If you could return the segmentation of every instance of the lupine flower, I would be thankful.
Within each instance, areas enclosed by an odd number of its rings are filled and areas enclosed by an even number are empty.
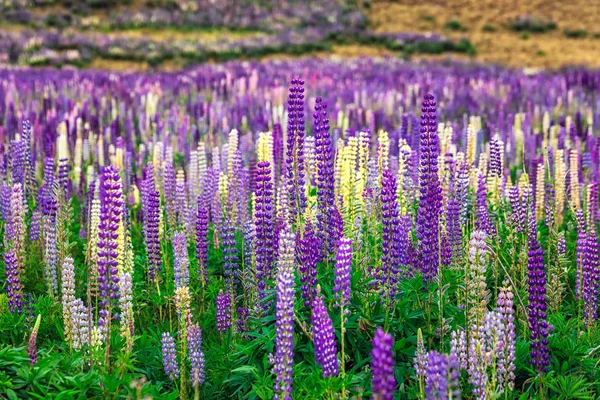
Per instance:
[[[474,324],[480,324],[483,318],[486,308],[488,294],[485,278],[487,262],[487,245],[485,241],[487,237],[484,231],[480,230],[476,230],[471,233],[471,239],[469,243],[469,260],[468,291],[469,314],[467,316],[468,321],[467,326],[470,327]]]
[[[590,231],[587,237],[587,242],[585,248],[583,272],[583,308],[586,325],[590,325],[597,319],[598,297],[598,289],[600,277],[599,264],[599,244],[594,225],[588,230]]]
[[[25,315],[25,324],[26,328],[29,328],[35,316],[36,306],[36,301],[31,293],[25,293],[24,298],[23,307]]]
[[[576,217],[578,232],[576,247],[576,259],[577,267],[576,272],[575,293],[578,300],[582,299],[583,278],[585,269],[586,260],[586,250],[588,242],[584,214],[582,210],[576,210]]]
[[[36,321],[29,338],[27,349],[26,351],[30,361],[30,365],[33,366],[37,363],[38,352],[37,351],[37,336],[41,320],[41,314],[38,314]]]
[[[489,214],[487,200],[487,191],[485,177],[484,175],[479,175],[478,179],[477,198],[477,208],[476,229],[485,231],[487,235],[492,237],[496,235],[496,230],[495,226],[491,220]]]
[[[129,349],[133,348],[134,325],[133,302],[133,283],[131,274],[128,272],[123,272],[119,277],[119,305],[121,312],[121,316],[119,320],[121,336],[126,339]]]
[[[230,295],[220,290],[218,295],[216,299],[216,307],[217,311],[216,315],[217,325],[217,329],[220,334],[224,334],[231,325],[231,299]]]
[[[208,249],[208,213],[205,207],[200,204],[200,198],[199,201],[196,228],[196,254],[198,262],[198,278],[203,284],[207,284]]]
[[[511,207],[512,223],[517,232],[523,232],[523,228],[525,225],[525,217],[519,193],[519,189],[518,186],[514,186],[509,189],[509,200]]]
[[[144,230],[148,263],[148,273],[151,281],[155,281],[161,269],[162,265],[159,234],[160,216],[160,200],[158,191],[154,191],[154,181],[151,177],[147,177],[143,184],[145,200],[143,204],[144,212]]]
[[[467,340],[465,331],[461,329],[456,330],[451,332],[451,354],[455,355],[459,362],[460,369],[467,370],[468,366],[467,344]]]
[[[100,191],[101,199],[101,205],[100,222],[98,228],[98,278],[101,302],[100,303],[99,319],[98,324],[105,329],[111,316],[110,310],[112,302],[117,300],[119,296],[118,279],[118,268],[117,253],[119,234],[119,226],[122,222],[122,209],[123,205],[121,185],[119,173],[117,167],[109,166],[104,169],[101,179]]]
[[[529,305],[528,316],[531,333],[531,363],[536,368],[539,373],[543,373],[549,364],[548,335],[550,327],[546,318],[546,282],[547,274],[543,258],[543,251],[536,236],[537,234],[535,227],[535,217],[531,211],[528,241],[529,245],[528,260]]]
[[[238,307],[237,312],[237,331],[240,332],[247,332],[248,330],[248,326],[249,312],[247,308],[242,307]]]
[[[514,388],[515,373],[516,345],[515,321],[514,312],[513,294],[507,280],[505,281],[499,291],[497,302],[498,310],[502,315],[503,320],[505,337],[503,339],[505,346],[504,358],[499,360],[497,374],[498,378],[498,382],[506,391],[506,387],[511,390]]]
[[[413,360],[414,362],[414,366],[416,373],[417,377],[424,378],[426,371],[427,362],[426,357],[426,353],[423,340],[422,332],[419,327],[417,334],[417,340],[415,356]]]
[[[317,282],[317,263],[319,255],[319,246],[318,239],[314,236],[314,232],[310,221],[307,221],[304,232],[304,237],[300,239],[297,248],[297,257],[299,258],[300,262],[298,266],[298,273],[299,271],[303,299],[305,307],[310,307],[316,294]]]
[[[339,366],[336,354],[335,332],[332,323],[322,299],[322,295],[317,295],[313,301],[312,318],[312,328],[314,340],[315,358],[317,363],[321,365],[323,377],[337,376],[339,371]]]
[[[381,290],[383,299],[391,301],[395,295],[395,290],[398,279],[398,266],[400,255],[400,247],[399,249],[400,238],[397,203],[396,196],[396,184],[395,177],[387,170],[383,172],[381,196],[382,226],[382,251],[381,270],[379,276]]]
[[[221,232],[224,274],[227,286],[231,289],[238,280],[237,273],[237,266],[238,259],[236,242],[235,229],[230,221],[225,221]]]
[[[11,313],[21,313],[22,309],[22,285],[19,276],[19,268],[16,256],[13,251],[6,251],[4,254],[4,261],[6,268],[6,279],[8,303]]]
[[[305,128],[304,111],[304,81],[298,78],[292,79],[288,99],[288,116],[287,139],[286,161],[287,171],[287,180],[289,189],[289,193],[291,217],[295,219],[299,215],[303,214],[307,202],[305,190],[304,133]]]
[[[421,268],[425,280],[430,281],[437,276],[439,260],[439,244],[438,235],[441,204],[441,190],[438,173],[439,140],[438,142],[436,115],[436,103],[432,94],[426,94],[422,105],[421,126],[421,143],[420,150],[421,166],[419,179],[421,190],[417,222],[417,237],[419,241],[419,251],[421,258]]]
[[[67,342],[72,343],[72,328],[71,323],[73,316],[73,307],[75,299],[75,281],[74,260],[68,256],[64,261],[61,271],[61,297],[63,309],[63,318],[65,329],[65,335]]]
[[[273,187],[271,181],[271,171],[269,162],[265,161],[260,161],[257,166],[255,200],[256,202],[254,211],[256,232],[256,246],[255,244],[257,278],[259,286],[259,293],[262,299],[266,286],[266,279],[270,278],[272,273],[274,258],[274,251],[275,243],[273,211],[272,199],[273,195]]]
[[[190,378],[193,386],[198,387],[204,383],[204,371],[205,363],[204,354],[201,348],[202,344],[202,332],[198,324],[194,324],[189,327],[187,332],[188,354],[191,366],[190,374]]]
[[[379,400],[393,400],[396,384],[394,372],[393,339],[391,335],[386,333],[380,328],[378,328],[373,339],[373,348],[371,354],[372,360],[371,364],[372,378],[372,388],[373,398]]]
[[[181,232],[176,232],[173,237],[174,261],[174,271],[175,287],[178,288],[189,285],[189,263],[187,251],[187,246],[185,234]]]
[[[173,381],[179,378],[179,366],[177,362],[177,355],[175,346],[175,342],[172,336],[167,332],[162,333],[162,341],[161,339],[162,349],[163,365],[165,373],[169,378],[169,379]]]
[[[347,238],[342,238],[338,243],[338,249],[336,257],[336,263],[334,271],[335,275],[333,291],[336,302],[335,307],[344,307],[348,306],[350,301],[351,281],[352,246],[352,240]],[[347,309],[346,312],[350,312]]]
[[[321,243],[323,252],[333,253],[336,243],[332,240],[334,236],[331,231],[332,227],[332,210],[335,205],[334,190],[335,179],[334,176],[334,165],[332,141],[329,130],[330,130],[329,121],[327,114],[327,105],[320,97],[316,97],[313,118],[314,119],[313,132],[315,139],[315,153],[317,165],[317,197],[318,211],[317,218],[318,222],[316,227],[317,237]]]
[[[460,398],[460,376],[458,359],[453,355],[449,355],[441,354],[433,350],[427,353],[426,382],[425,391],[427,400],[443,400],[451,398]]]
[[[279,251],[279,256],[277,266],[276,291],[276,312],[275,316],[276,322],[275,354],[273,360],[273,372],[276,376],[275,393],[275,398],[282,400],[291,400],[292,396],[293,369],[294,361],[293,362],[294,353],[293,341],[294,337],[294,321],[293,321],[294,309],[294,237],[292,233],[285,231],[280,234]]]

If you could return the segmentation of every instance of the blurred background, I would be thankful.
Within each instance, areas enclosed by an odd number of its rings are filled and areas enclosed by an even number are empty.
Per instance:
[[[456,59],[505,65],[513,67],[558,68],[568,65],[600,66],[600,2],[578,0],[402,0],[392,1],[370,0],[36,0],[0,0],[0,65],[46,66],[127,70],[176,70],[197,63],[256,58],[388,56],[417,59]]]

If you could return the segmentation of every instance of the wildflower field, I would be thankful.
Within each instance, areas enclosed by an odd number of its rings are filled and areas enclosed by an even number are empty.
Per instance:
[[[306,58],[285,61],[239,62],[199,66],[179,72],[133,73],[17,68],[0,70],[0,399],[455,399],[594,399],[600,397],[600,331],[598,322],[600,138],[593,127],[600,118],[600,73],[575,67],[553,72],[526,73],[522,70],[459,64],[410,63],[390,58],[336,61]]]

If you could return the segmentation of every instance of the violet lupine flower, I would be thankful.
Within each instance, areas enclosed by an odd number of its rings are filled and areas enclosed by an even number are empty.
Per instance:
[[[494,237],[496,234],[496,230],[495,226],[491,220],[489,214],[488,206],[487,201],[487,191],[485,177],[484,175],[479,175],[478,178],[477,201],[477,208],[476,229],[485,231],[488,236]]]
[[[173,237],[174,263],[174,270],[175,288],[178,288],[189,285],[189,261],[187,251],[187,246],[185,234],[182,232],[176,232]]]
[[[199,198],[198,212],[196,226],[196,254],[198,262],[198,278],[204,286],[207,282],[207,277],[208,273],[207,269],[208,265],[208,228],[209,224],[208,217],[208,213],[205,207],[200,202],[202,201]]]
[[[314,300],[312,314],[312,330],[314,339],[315,359],[318,364],[322,367],[322,377],[337,376],[339,372],[339,365],[336,353],[335,333],[332,322],[328,314],[321,295],[317,295]]]
[[[175,226],[176,218],[176,190],[175,171],[172,163],[168,162],[164,165],[163,178],[163,184],[165,203],[167,214],[167,218],[169,227],[173,228]]]
[[[482,400],[485,399],[485,392],[488,380],[487,369],[486,347],[484,326],[473,324],[469,336],[468,359],[468,371],[469,382],[473,387],[472,392],[478,400]]]
[[[323,254],[331,255],[335,250],[336,243],[331,232],[332,226],[332,210],[335,206],[334,183],[335,185],[334,168],[333,145],[329,130],[330,130],[329,121],[327,113],[327,104],[322,101],[321,97],[317,97],[315,103],[314,112],[313,116],[314,120],[313,132],[315,139],[315,153],[317,165],[317,205],[318,209],[316,230]]]
[[[237,274],[238,273],[237,268],[238,257],[237,252],[235,229],[228,219],[224,224],[221,232],[224,274],[226,283],[229,289],[233,288],[238,279]]]
[[[307,203],[305,181],[304,144],[305,123],[304,116],[304,81],[298,78],[294,78],[291,82],[288,99],[288,119],[286,156],[287,176],[290,204],[290,216],[294,222],[296,217],[303,214]]]
[[[387,170],[383,172],[381,193],[382,231],[382,251],[381,268],[379,276],[380,286],[383,300],[393,300],[395,294],[398,277],[398,266],[400,254],[400,250],[399,246],[400,238],[398,216],[398,208],[396,194],[396,181],[394,176]]]
[[[294,280],[294,237],[292,233],[284,230],[280,235],[279,246],[279,256],[277,265],[276,288],[276,325],[275,354],[273,360],[273,372],[276,376],[275,393],[275,398],[282,400],[292,400],[293,366],[294,348],[293,344],[294,336],[294,299],[295,295]]]
[[[63,194],[65,199],[70,199],[70,181],[68,176],[69,170],[69,163],[68,159],[63,158],[59,160],[58,173],[58,182]]]
[[[217,330],[220,334],[224,334],[227,330],[232,325],[231,318],[231,297],[228,293],[224,293],[221,289],[216,299],[216,312]]]
[[[505,281],[499,291],[497,302],[497,310],[502,316],[504,327],[504,331],[505,337],[503,338],[505,345],[504,358],[498,361],[497,377],[499,384],[503,386],[505,391],[507,388],[511,390],[514,388],[516,351],[515,347],[516,343],[514,308],[513,296],[514,296],[508,281]]]
[[[12,149],[11,157],[10,159],[11,163],[12,183],[13,185],[18,183],[25,187],[25,183],[26,151],[25,144],[23,140],[15,140],[10,142]]]
[[[338,249],[336,257],[336,263],[334,271],[335,275],[333,291],[336,302],[335,307],[344,307],[348,306],[350,301],[351,281],[352,248],[352,240],[348,238],[341,238],[338,243]],[[346,313],[350,312],[346,309]]]
[[[405,277],[412,277],[412,267],[410,253],[413,246],[412,239],[411,240],[412,223],[410,215],[400,215],[399,218],[399,226],[398,230],[399,234],[398,240],[399,258],[399,263],[404,269],[403,274],[404,272]]]
[[[393,400],[396,383],[394,373],[393,339],[391,335],[384,332],[382,328],[378,328],[373,339],[373,348],[371,353],[372,387],[373,398],[383,400]]]
[[[118,169],[113,166],[106,166],[102,174],[100,185],[100,198],[101,202],[100,219],[98,230],[98,280],[101,299],[98,324],[105,329],[110,318],[111,302],[118,300],[119,292],[118,281],[118,259],[117,249],[118,245],[119,225],[121,222],[123,205],[121,183]]]
[[[198,324],[194,324],[189,327],[187,332],[188,350],[188,354],[191,366],[190,375],[190,379],[194,387],[202,386],[205,378],[204,373],[205,361],[204,354],[201,348],[202,344],[202,332]]]
[[[10,218],[11,208],[11,194],[12,190],[10,186],[6,184],[2,184],[0,187],[0,210],[2,214],[2,219],[6,221]]]
[[[8,216],[6,220],[5,233],[6,247],[11,249],[16,257],[19,266],[19,270],[22,274],[24,266],[24,248],[26,229],[25,220],[24,197],[23,189],[21,183],[15,183],[11,189],[10,202],[10,208]]]
[[[598,289],[600,276],[599,273],[599,244],[594,225],[588,230],[590,231],[587,237],[587,242],[585,248],[583,271],[583,308],[585,321],[586,325],[590,325],[597,319],[598,297]]]
[[[455,260],[460,260],[462,256],[462,230],[460,222],[460,204],[456,197],[456,193],[453,193],[448,201],[446,223],[448,246],[451,252],[451,258]]]
[[[414,366],[416,374],[419,379],[424,378],[426,371],[427,362],[426,357],[426,353],[422,333],[420,327],[417,332],[417,339],[415,355],[413,359]]]
[[[586,250],[588,241],[587,236],[585,220],[584,215],[582,210],[576,210],[576,217],[578,230],[578,234],[576,248],[576,260],[577,264],[576,275],[576,282],[575,293],[577,301],[582,299],[583,276],[585,270],[586,258]]]
[[[319,244],[318,240],[315,236],[311,222],[307,221],[305,225],[304,236],[299,242],[297,248],[297,256],[300,261],[298,268],[301,283],[302,295],[305,307],[310,307],[317,292],[317,263],[319,255]]]
[[[31,293],[24,293],[23,309],[25,314],[25,318],[24,323],[26,328],[29,328],[35,316],[36,306],[36,301]]]
[[[184,227],[185,223],[187,207],[186,193],[185,188],[185,183],[179,182],[176,185],[176,193],[175,200],[176,198],[175,208],[176,206],[177,223],[179,227]]]
[[[511,206],[512,224],[518,233],[522,233],[525,225],[525,215],[519,192],[518,186],[514,186],[509,189],[509,201]]]
[[[148,180],[145,182],[147,197],[145,205],[145,228],[148,265],[148,270],[149,276],[152,281],[156,280],[162,268],[162,259],[161,255],[159,231],[160,221],[160,203],[159,192],[153,189],[154,184],[152,180]]]
[[[502,177],[502,159],[500,141],[498,137],[496,137],[490,141],[490,161],[489,165],[491,174],[493,176]]]
[[[271,180],[271,171],[269,162],[263,161],[257,165],[255,202],[256,201],[254,213],[256,233],[255,248],[256,265],[259,294],[261,299],[265,297],[266,280],[271,278],[272,274],[274,258],[275,236],[275,229],[273,217],[274,213],[273,202],[273,188]]]
[[[543,251],[537,238],[537,231],[535,228],[535,213],[531,209],[529,218],[530,222],[528,240],[529,244],[528,261],[529,306],[528,315],[529,323],[531,331],[531,350],[530,352],[532,364],[540,374],[545,371],[549,363],[548,336],[548,332],[551,328],[547,322],[546,311],[546,291],[547,273],[543,258]]]
[[[427,400],[445,400],[451,398],[460,398],[460,382],[459,361],[455,355],[451,355],[441,354],[434,350],[427,353],[426,381],[425,392]]]
[[[417,236],[419,243],[419,252],[421,259],[421,268],[425,281],[431,281],[437,276],[439,260],[439,240],[438,235],[441,204],[441,188],[438,173],[439,139],[437,133],[436,110],[436,103],[432,94],[426,94],[422,106],[421,122],[420,169],[420,194],[417,224]]]
[[[10,250],[4,253],[4,259],[6,270],[6,284],[8,303],[11,313],[21,313],[22,309],[22,285],[19,276],[19,266],[14,251]]]
[[[162,333],[162,341],[161,339],[162,349],[163,365],[165,373],[169,378],[169,379],[173,381],[179,378],[179,366],[177,362],[177,355],[174,338],[167,332]]]
[[[26,352],[30,360],[30,366],[34,366],[37,362],[38,353],[37,350],[37,337],[40,324],[41,320],[41,314],[38,314],[35,324],[30,335]]]
[[[58,294],[58,288],[57,265],[58,261],[57,256],[57,245],[56,241],[57,237],[56,226],[57,200],[51,196],[44,201],[45,213],[43,217],[43,230],[44,259],[45,275],[47,282],[49,293],[53,296]]]

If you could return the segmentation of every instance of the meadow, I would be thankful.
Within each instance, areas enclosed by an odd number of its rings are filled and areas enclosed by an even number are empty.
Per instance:
[[[489,399],[596,399],[600,394],[600,331],[598,322],[600,138],[593,128],[599,116],[599,72],[580,68],[525,73],[519,69],[457,63],[408,62],[386,57],[331,60],[310,58],[206,64],[176,72],[120,72],[11,67],[0,71],[0,398],[71,399]]]

